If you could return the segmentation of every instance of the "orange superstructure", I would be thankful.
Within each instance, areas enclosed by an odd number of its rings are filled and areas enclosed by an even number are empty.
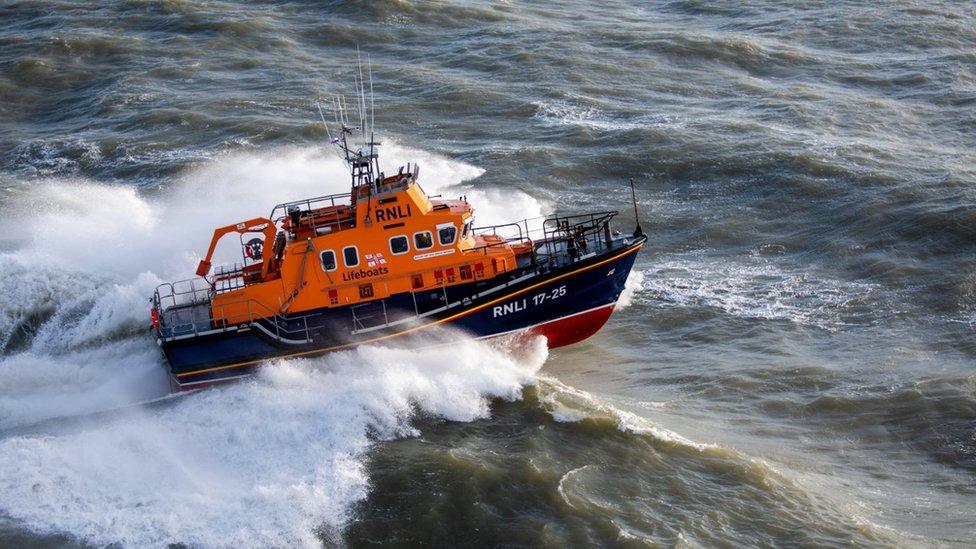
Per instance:
[[[207,254],[197,274],[206,276],[218,239],[232,232],[242,234],[243,265],[218,271],[213,275],[218,291],[211,304],[213,322],[227,325],[247,322],[260,315],[295,313],[326,307],[345,306],[385,298],[392,294],[442,287],[496,276],[516,267],[518,256],[532,253],[531,244],[513,245],[493,234],[475,235],[471,228],[474,210],[463,197],[454,200],[430,199],[417,182],[417,167],[374,183],[355,186],[351,193],[277,205],[270,218],[257,218],[216,230]]]

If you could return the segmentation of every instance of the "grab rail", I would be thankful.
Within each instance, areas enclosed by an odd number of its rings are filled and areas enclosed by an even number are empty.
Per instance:
[[[279,339],[297,334],[308,342],[311,334],[308,324],[309,315],[293,316],[284,315],[261,302],[249,298],[219,305],[215,311],[211,305],[214,295],[221,292],[212,282],[199,277],[181,281],[159,284],[153,296],[153,303],[159,313],[161,328],[166,328],[171,336],[180,328],[186,328],[181,333],[198,333],[206,320],[207,330],[219,329],[223,330],[236,329],[239,325],[264,320]],[[618,212],[607,211],[575,215],[528,218],[518,222],[473,228],[472,233],[482,236],[492,235],[499,238],[465,250],[462,256],[478,252],[487,257],[489,249],[510,246],[514,243],[531,243],[531,264],[537,268],[554,268],[575,262],[612,247],[611,221]],[[436,270],[462,269],[471,265],[472,258],[468,256],[461,261],[438,265]],[[441,288],[447,301],[447,287],[454,281],[446,277],[437,280],[433,286],[424,284],[421,291]],[[226,312],[233,307],[244,311],[238,314],[243,320],[232,325],[228,324]],[[429,275],[433,268],[425,268],[396,274],[400,277],[411,277],[418,274]],[[362,284],[357,281],[329,286],[335,290]],[[243,273],[243,269],[231,268],[223,275]],[[384,298],[369,301],[383,301],[383,316],[387,317]],[[542,239],[529,238],[541,232]],[[354,310],[353,323],[357,325],[357,316]],[[415,314],[420,313],[415,302]],[[319,198],[330,199],[344,195]],[[207,311],[199,310],[206,304]],[[472,280],[480,279],[476,273]]]
[[[269,219],[276,220],[275,214],[279,209],[283,210],[283,214],[287,216],[288,208],[305,205],[308,211],[312,210],[312,204],[316,204],[328,201],[330,206],[347,205],[351,205],[351,193],[337,193],[335,194],[303,199],[277,204],[272,210]],[[349,199],[349,201],[337,204],[336,200]]]
[[[184,303],[159,309],[166,297],[162,297],[157,293],[153,298],[159,314],[159,333],[165,339],[191,334],[198,335],[202,332],[237,330],[242,325],[252,324],[258,321],[264,321],[272,326],[276,339],[283,340],[288,336],[298,335],[307,342],[312,340],[308,320],[312,315],[289,316],[278,313],[260,301],[247,299],[221,304],[217,308],[218,318],[214,318],[211,300]],[[243,306],[244,310],[243,320],[231,324],[227,322],[227,310],[239,309]],[[293,329],[287,326],[296,321],[301,321],[301,326]],[[174,283],[164,283],[160,287],[172,287]],[[206,312],[200,310],[206,306]]]

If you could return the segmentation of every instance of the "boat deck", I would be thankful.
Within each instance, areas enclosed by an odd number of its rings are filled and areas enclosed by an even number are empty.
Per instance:
[[[167,332],[166,336],[172,337],[194,333],[209,328],[211,324],[211,311],[209,302],[184,304],[170,307],[161,312],[161,324]]]

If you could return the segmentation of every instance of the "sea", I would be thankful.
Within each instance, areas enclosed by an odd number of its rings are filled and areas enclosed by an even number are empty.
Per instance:
[[[976,4],[962,0],[866,1],[842,0],[455,1],[3,0],[0,4],[0,546],[7,547],[732,547],[972,547],[976,538]],[[549,351],[543,341],[482,343],[458,335],[454,345],[413,352],[390,343],[338,352],[323,358],[272,361],[247,381],[171,397],[163,358],[149,331],[149,298],[158,284],[190,277],[215,227],[268,213],[276,203],[348,190],[349,176],[323,124],[336,94],[355,100],[360,69],[365,76],[384,171],[416,161],[425,191],[447,197],[468,196],[480,226],[570,212],[617,210],[616,229],[632,232],[636,220],[629,181],[634,181],[638,219],[649,240],[606,327],[583,343]]]

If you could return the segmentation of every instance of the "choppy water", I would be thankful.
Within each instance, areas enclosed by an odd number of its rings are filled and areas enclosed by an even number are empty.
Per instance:
[[[968,546],[976,536],[976,16],[971,3],[930,0],[909,3],[680,1],[532,3],[39,1],[0,4],[0,545],[252,546],[413,544],[678,546],[753,545]],[[249,382],[133,408],[166,392],[159,353],[146,333],[146,299],[156,283],[188,274],[214,226],[268,211],[273,203],[344,188],[343,168],[326,149],[313,102],[348,90],[358,46],[371,57],[386,163],[419,161],[425,189],[472,198],[484,223],[557,211],[628,207],[627,177],[636,177],[643,225],[651,240],[629,284],[629,303],[589,342],[549,353],[535,345],[507,351],[471,343],[419,354],[382,347],[271,365]]]

